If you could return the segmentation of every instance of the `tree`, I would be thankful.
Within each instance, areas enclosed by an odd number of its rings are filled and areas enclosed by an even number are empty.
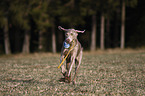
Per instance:
[[[97,1],[99,0],[81,0],[81,11],[84,16],[91,16],[92,17],[91,21],[92,19],[91,23],[92,21],[92,25],[91,29],[92,27],[91,40],[90,49],[91,51],[95,51],[96,49],[96,39],[97,35],[96,37],[97,33],[96,30],[97,32],[97,17],[98,7],[100,3],[100,2]]]
[[[25,53],[30,53],[30,34],[29,30],[26,30],[24,33],[24,39],[22,52]]]
[[[11,51],[9,37],[9,14],[10,16],[9,11],[10,11],[9,7],[10,1],[6,1],[2,0],[0,4],[0,24],[3,29],[4,33],[4,39],[5,53],[7,54],[11,54]]]
[[[125,41],[125,0],[122,0],[122,12],[121,25],[121,44],[120,48],[123,49],[124,49]]]
[[[100,31],[100,49],[103,50],[104,50],[105,46],[105,39],[104,41],[105,37],[105,15],[107,7],[107,5],[106,5],[108,1],[100,0],[99,3],[100,1],[100,6],[99,6],[101,13],[101,18],[100,22],[101,20],[100,26],[101,24]]]
[[[101,16],[101,22],[100,26],[101,24],[100,35],[100,46],[101,50],[104,50],[105,48],[105,41],[106,43],[107,41],[107,45],[110,40],[109,36],[110,28],[110,24],[109,24],[111,19],[112,19],[113,16],[112,16],[115,11],[116,11],[119,4],[119,1],[109,0],[105,1],[107,0],[102,0],[98,1],[100,2],[100,7],[99,5]],[[107,25],[105,21],[105,20],[107,19]],[[106,28],[105,26],[106,24]],[[106,41],[105,40],[106,38]]]
[[[54,1],[51,1],[49,7],[48,7],[50,11],[48,13],[50,17],[49,20],[50,18],[51,26],[51,35],[52,39],[51,37],[52,43],[52,53],[56,53],[57,52],[56,39],[56,34],[55,30],[56,32],[55,28],[57,28],[55,23],[56,21],[55,20],[57,15],[60,15],[60,9],[61,11],[60,7],[60,3],[62,3],[58,0]],[[55,7],[53,6],[56,5]]]
[[[13,14],[12,21],[12,22],[15,26],[16,23],[16,26],[21,28],[22,30],[23,28],[24,34],[24,38],[23,42],[22,53],[30,53],[30,27],[31,29],[30,24],[30,14],[33,2],[34,1],[21,0],[21,2],[18,0],[13,0],[13,2],[12,2],[10,7],[11,11],[11,14]]]
[[[105,25],[104,27],[105,23],[105,18],[103,13],[102,12],[101,19],[101,27],[100,40],[100,46],[101,50],[104,50],[104,42],[105,34],[104,36],[105,32],[104,34]]]
[[[55,53],[56,53],[56,40],[55,27],[54,21],[52,21],[52,52]]]
[[[76,2],[75,0],[71,0],[64,3],[63,1],[62,1],[59,8],[58,13],[60,16],[59,20],[60,18],[60,23],[63,23],[67,25],[67,27],[74,28],[75,28],[75,26],[82,24],[84,24],[84,21],[82,15],[81,17],[80,5],[79,7],[79,2]]]
[[[48,9],[49,4],[50,4],[49,0],[39,1],[41,0],[36,0],[33,5],[32,11],[31,13],[32,19],[36,25],[36,27],[35,31],[38,32],[38,50],[40,51],[44,51],[46,46],[45,42],[45,38],[46,38],[44,34],[47,32],[48,26],[49,28],[51,24],[50,23]]]
[[[29,19],[28,15],[23,15],[24,17],[22,18],[26,18],[24,20],[25,24],[24,22],[25,26],[24,24],[24,39],[23,46],[22,53],[30,53],[30,36],[31,38],[30,33],[30,29],[29,20],[27,19]],[[29,14],[28,12],[27,14]]]
[[[97,25],[96,20],[96,15],[94,15],[96,14],[92,15],[92,29],[91,40],[91,44],[90,49],[91,51],[95,51],[96,49],[96,26],[97,28],[96,23]]]
[[[126,5],[132,7],[135,7],[137,5],[137,1],[139,0],[130,0],[132,1],[126,0],[122,0],[122,7],[121,11],[122,9],[121,23],[121,40],[120,44],[121,42],[120,48],[123,49],[124,49],[125,45],[125,19],[126,11],[125,13],[126,9]],[[127,3],[128,4],[126,4],[126,3]]]
[[[10,44],[9,39],[9,32],[8,19],[6,18],[3,20],[5,21],[4,28],[4,37],[5,51],[6,54],[11,54]]]

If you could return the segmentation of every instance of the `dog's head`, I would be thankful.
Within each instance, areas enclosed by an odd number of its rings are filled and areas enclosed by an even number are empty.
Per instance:
[[[84,33],[85,29],[84,31],[81,31],[73,29],[65,29],[60,26],[58,26],[59,29],[65,31],[65,41],[70,44],[73,40],[77,39],[78,33]]]

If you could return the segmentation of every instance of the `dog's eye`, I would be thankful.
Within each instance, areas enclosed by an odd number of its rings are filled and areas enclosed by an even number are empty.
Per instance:
[[[64,34],[67,36],[68,36],[68,34]]]

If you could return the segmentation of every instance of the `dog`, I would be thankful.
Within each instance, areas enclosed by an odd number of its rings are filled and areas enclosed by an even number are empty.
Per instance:
[[[66,59],[66,69],[63,64],[61,67],[61,73],[63,74],[65,82],[66,82],[70,83],[71,81],[71,71],[74,64],[75,64],[75,73],[73,81],[73,84],[77,83],[76,82],[76,78],[79,68],[79,67],[81,63],[83,53],[83,49],[80,43],[77,38],[79,32],[80,33],[84,33],[85,31],[86,30],[82,31],[81,31],[73,29],[65,29],[60,26],[58,26],[59,29],[65,31],[65,42],[64,40],[63,45],[61,51],[61,55],[60,62],[62,62],[62,61],[68,53],[70,49],[70,52],[67,58]]]

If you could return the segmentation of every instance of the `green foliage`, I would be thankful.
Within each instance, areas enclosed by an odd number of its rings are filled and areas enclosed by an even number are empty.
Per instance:
[[[32,9],[31,15],[33,19],[37,26],[37,30],[40,31],[38,30],[43,30],[44,31],[49,25],[50,27],[50,22],[49,18],[50,18],[48,13],[48,9],[49,3],[47,0],[43,1],[39,1],[39,0],[34,3],[36,3],[34,7]]]
[[[2,9],[1,11],[0,9],[0,27],[3,27],[5,24],[3,13]]]
[[[92,15],[96,14],[99,9],[100,4],[99,0],[81,0],[80,4],[81,8],[80,6],[81,12],[81,14],[84,16],[88,15]]]
[[[107,0],[105,5],[107,6],[104,6],[102,5],[105,17],[108,17],[112,19],[113,13],[117,11],[118,9],[118,5],[119,7],[120,2],[116,0],[115,1],[113,0]],[[103,3],[103,2],[102,1],[102,3]]]
[[[60,22],[67,24],[69,24],[70,27],[72,27],[76,26],[80,24],[84,24],[84,21],[82,15],[81,17],[81,12],[79,4],[79,2],[75,2],[74,0],[71,0],[63,4],[61,4],[61,8],[59,9],[61,12]]]
[[[30,28],[30,20],[29,16],[31,11],[31,5],[29,1],[23,0],[19,1],[21,0],[15,0],[11,3],[10,8],[10,10],[12,14],[12,18],[11,16],[12,20],[12,22],[14,25],[17,24],[15,25],[21,27],[25,30],[29,30]]]
[[[10,1],[6,0],[2,0],[0,3],[0,26],[3,27],[4,27],[4,26],[6,23],[5,18],[8,18],[9,14],[9,7],[6,6],[9,6]]]
[[[139,0],[126,0],[127,6],[134,7],[137,5],[138,1]]]

